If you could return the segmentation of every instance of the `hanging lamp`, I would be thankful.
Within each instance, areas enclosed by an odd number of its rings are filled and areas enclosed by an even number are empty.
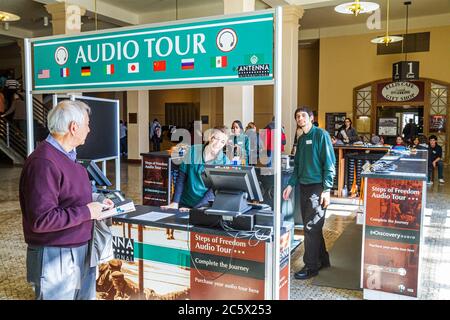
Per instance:
[[[334,10],[339,13],[346,14],[352,14],[356,16],[359,14],[367,13],[372,12],[378,9],[379,8],[379,4],[371,2],[361,2],[358,0],[353,1],[355,2],[344,3],[335,7]]]
[[[389,33],[389,16],[390,0],[387,0],[387,11],[386,30],[386,35],[384,36],[375,38],[371,40],[371,42],[376,44],[380,44],[384,43],[387,47],[390,43],[401,41],[403,40],[403,37],[401,36],[390,36]]]

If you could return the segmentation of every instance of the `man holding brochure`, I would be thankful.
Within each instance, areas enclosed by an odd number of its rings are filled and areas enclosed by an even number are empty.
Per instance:
[[[76,148],[84,143],[89,131],[89,119],[90,109],[84,102],[64,100],[57,104],[48,114],[48,127],[50,134],[27,159],[23,168],[20,180],[20,203],[23,216],[23,225],[24,237],[27,244],[27,280],[34,284],[36,299],[45,299],[86,300],[95,299],[95,279],[96,267],[91,267],[89,243],[92,237],[93,221],[102,219],[102,211],[114,207],[113,202],[107,198],[98,203],[94,198],[86,169],[76,162]]]

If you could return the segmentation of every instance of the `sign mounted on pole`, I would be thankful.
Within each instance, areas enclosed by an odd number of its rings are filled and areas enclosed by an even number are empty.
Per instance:
[[[273,84],[274,13],[273,9],[263,12],[237,16],[228,16],[205,19],[179,21],[168,24],[157,24],[117,29],[113,31],[86,33],[75,36],[56,36],[32,40],[33,58],[33,91],[38,92],[81,91],[102,91],[121,88],[169,87],[205,86],[205,84],[218,85],[260,82],[266,84]]]

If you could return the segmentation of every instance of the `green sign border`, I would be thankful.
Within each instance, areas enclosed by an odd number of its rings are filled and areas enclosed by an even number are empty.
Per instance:
[[[37,88],[36,82],[37,78],[37,71],[43,67],[41,62],[38,67],[33,56],[33,93],[82,92],[97,91],[138,90],[181,88],[210,87],[222,87],[228,85],[261,85],[274,84],[274,33],[269,36],[271,50],[270,54],[263,63],[267,64],[270,69],[269,76],[245,77],[238,77],[237,72],[233,75],[228,74],[216,76],[202,76],[200,80],[196,75],[192,79],[188,77],[171,79],[144,79],[113,81],[94,82],[95,86],[78,82],[66,84],[62,83],[54,84],[49,84],[45,87]],[[236,15],[219,16],[185,20],[163,23],[143,25],[107,30],[88,32],[71,36],[63,35],[31,39],[30,40],[33,49],[40,47],[85,41],[88,39],[105,39],[106,37],[115,38],[122,37],[126,40],[126,35],[132,33],[136,34],[161,33],[160,29],[166,27],[170,29],[195,29],[202,30],[203,24],[207,29],[211,25],[222,27],[235,24],[246,24],[248,20],[271,21],[274,31],[275,15],[275,10],[271,9],[255,12]],[[216,55],[221,52],[211,52],[207,56]],[[38,85],[42,86],[42,79],[38,79]],[[153,85],[149,85],[145,83],[156,83]],[[56,64],[55,62],[52,67],[55,68]],[[53,70],[53,74],[58,73]],[[65,67],[65,65],[56,67]]]

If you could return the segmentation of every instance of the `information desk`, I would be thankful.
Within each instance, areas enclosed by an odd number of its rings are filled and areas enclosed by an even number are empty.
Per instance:
[[[246,231],[226,231],[222,229],[205,228],[189,225],[189,213],[181,213],[176,210],[163,211],[159,207],[143,206],[137,205],[135,212],[114,217],[112,227],[115,259],[99,267],[99,276],[97,280],[97,299],[104,299],[260,299],[270,299],[272,287],[270,279],[272,265],[268,262],[272,251],[273,235],[266,227],[257,233]],[[282,227],[280,257],[280,299],[289,299],[290,247],[291,223],[285,222]],[[174,229],[174,240],[166,235],[167,228]],[[266,238],[263,234],[270,234]]]
[[[364,290],[364,299],[410,299],[419,297],[420,289],[421,260],[423,239],[423,228],[424,210],[426,202],[427,150],[417,150],[417,154],[405,155],[392,163],[397,166],[394,171],[362,173],[365,180],[365,201],[362,255],[361,285]],[[388,160],[391,155],[387,155],[379,161]]]
[[[369,152],[371,153],[376,152],[381,152],[385,153],[390,150],[390,146],[365,146],[359,145],[361,146],[345,145],[337,145],[339,146],[333,145],[334,149],[336,153],[336,160],[337,182],[337,188],[338,196],[341,197],[342,195],[342,190],[343,190],[346,171],[345,154],[351,152],[362,152],[360,153]],[[352,186],[347,186],[348,190]]]

